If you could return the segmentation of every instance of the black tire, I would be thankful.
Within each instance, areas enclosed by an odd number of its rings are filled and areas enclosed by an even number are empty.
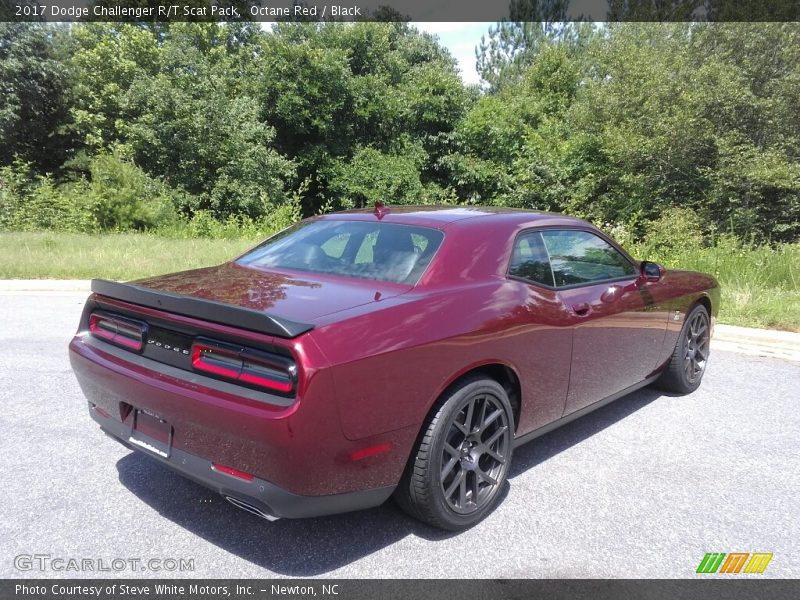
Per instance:
[[[506,392],[498,382],[485,377],[470,377],[447,391],[434,407],[424,425],[416,446],[394,495],[398,504],[410,515],[434,527],[452,531],[461,531],[478,523],[496,506],[506,479],[513,451],[513,415]]]
[[[686,318],[669,363],[666,369],[657,381],[657,386],[665,390],[681,394],[687,394],[696,390],[700,384],[705,371],[710,352],[710,321],[708,312],[704,305],[698,304],[692,308]]]

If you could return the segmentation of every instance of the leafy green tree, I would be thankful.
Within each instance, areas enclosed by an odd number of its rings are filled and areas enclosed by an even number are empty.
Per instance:
[[[534,63],[542,48],[555,43],[564,44],[575,52],[582,52],[596,31],[591,24],[571,20],[572,14],[568,19],[569,0],[512,0],[510,7],[510,20],[500,22],[489,28],[488,37],[483,35],[475,50],[477,71],[490,90],[497,91],[505,85],[519,82],[526,70]]]
[[[115,143],[124,141],[126,134],[125,128],[134,117],[127,103],[127,93],[133,83],[140,79],[153,77],[157,71],[159,55],[158,41],[152,30],[132,24],[110,23],[90,23],[73,26],[71,37],[72,46],[70,59],[72,92],[76,100],[71,109],[74,130],[86,148],[91,152],[108,149]]]
[[[423,203],[425,191],[420,178],[420,164],[424,158],[425,154],[421,147],[412,145],[401,154],[389,155],[372,148],[360,148],[349,161],[340,163],[334,167],[334,175],[331,179],[330,189],[341,199],[344,206],[363,207],[372,205],[376,202],[410,204]]]
[[[657,0],[608,0],[607,21],[663,22],[694,21],[702,18],[702,10],[707,5],[715,3],[704,0],[671,0],[664,2]]]
[[[597,68],[568,117],[573,134],[567,142],[573,156],[579,156],[568,183],[573,192],[566,207],[603,220],[648,222],[672,206],[692,208],[702,216],[707,229],[732,230],[740,236],[758,239],[791,239],[797,235],[797,165],[798,122],[797,103],[789,100],[796,93],[799,71],[797,26],[792,24],[626,24],[611,25],[607,36],[596,48]]]
[[[242,84],[241,55],[247,51],[240,46],[229,46],[225,26],[182,23],[172,25],[160,52],[157,76],[136,79],[127,96],[127,102],[134,117],[126,126],[125,142],[134,160],[152,174],[162,177],[169,185],[187,191],[193,199],[190,205],[180,207],[186,212],[207,208],[220,217],[232,214],[244,214],[254,217],[262,216],[285,199],[285,181],[291,177],[293,165],[273,149],[274,131],[259,115],[259,101],[246,93],[246,85]]]
[[[475,203],[498,203],[530,208],[558,209],[563,205],[563,190],[556,174],[560,169],[556,159],[558,138],[563,134],[561,124],[578,91],[582,74],[579,65],[565,45],[549,44],[542,47],[537,61],[527,69],[519,81],[506,86],[496,93],[484,95],[458,125],[454,138],[457,151],[442,160],[450,170],[450,179],[460,198]]]
[[[68,131],[70,102],[69,75],[64,68],[63,42],[67,32],[64,28],[34,23],[0,23],[0,165],[10,165],[16,158],[31,163],[42,173],[56,171],[71,152],[73,143]]]
[[[800,224],[800,26],[792,22],[760,23],[563,23],[567,5],[563,0],[514,0],[510,20],[493,27],[476,52],[485,87],[462,85],[453,59],[432,35],[418,32],[409,22],[277,23],[269,31],[254,23],[86,24],[0,24],[0,226],[93,229],[153,228],[175,219],[174,207],[194,219],[199,231],[234,233],[237,227],[270,227],[299,215],[381,201],[481,203],[563,211],[618,225],[633,238],[655,240],[654,224],[681,218],[695,245],[698,233],[733,232],[739,239],[776,242],[798,240]],[[611,15],[626,19],[689,18],[699,3],[612,0]],[[736,18],[738,8],[708,1],[702,7],[709,19]],[[789,4],[767,3],[765,17],[791,10]]]
[[[276,129],[275,145],[280,153],[294,160],[297,166],[297,180],[309,182],[303,201],[305,213],[315,213],[331,201],[333,207],[345,206],[348,199],[339,195],[350,187],[342,185],[343,165],[376,161],[378,156],[399,158],[408,138],[418,141],[424,151],[424,160],[402,161],[405,182],[408,167],[413,164],[419,170],[414,179],[425,185],[442,179],[436,164],[446,144],[443,138],[452,131],[465,112],[469,96],[455,71],[455,61],[428,35],[422,34],[405,23],[362,23],[351,24],[279,23],[263,40],[256,64],[256,88],[264,119]],[[412,189],[402,184],[398,189]]]

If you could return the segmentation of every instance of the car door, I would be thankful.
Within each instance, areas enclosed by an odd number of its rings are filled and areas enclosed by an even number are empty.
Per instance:
[[[640,277],[637,265],[610,242],[593,231],[578,229],[553,229],[542,231],[542,237],[549,256],[555,288],[569,312],[569,324],[573,329],[573,347],[568,391],[564,414],[569,414],[641,382],[655,369],[666,331],[667,317],[657,304],[649,285]]]
[[[521,413],[518,432],[529,432],[544,426],[560,418],[564,412],[568,389],[572,346],[572,333],[569,311],[562,301],[555,287],[547,253],[540,232],[536,230],[528,230],[520,233],[515,239],[508,269],[508,277],[518,281],[521,289],[520,303],[515,311],[514,320],[521,327],[514,336],[515,351],[519,353],[518,365],[526,403]]]

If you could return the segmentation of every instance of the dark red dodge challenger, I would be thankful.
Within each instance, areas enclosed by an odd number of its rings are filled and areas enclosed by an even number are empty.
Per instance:
[[[654,263],[635,261],[609,237],[585,221],[560,215],[509,209],[454,207],[377,207],[373,210],[351,211],[308,219],[276,235],[230,263],[127,283],[94,280],[77,334],[70,344],[72,366],[89,403],[90,415],[108,435],[215,490],[237,506],[268,519],[310,517],[377,506],[393,495],[408,512],[433,526],[459,531],[481,520],[497,502],[509,469],[513,448],[653,381],[674,392],[689,393],[699,386],[709,355],[709,340],[720,297],[718,284],[710,275],[666,269]]]

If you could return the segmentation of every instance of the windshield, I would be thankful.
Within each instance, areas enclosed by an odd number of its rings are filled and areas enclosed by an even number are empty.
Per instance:
[[[281,268],[347,276],[414,285],[424,272],[442,241],[444,236],[441,231],[429,228],[376,222],[354,221],[339,221],[327,219],[300,223],[272,237],[239,259],[238,264],[264,268]]]

